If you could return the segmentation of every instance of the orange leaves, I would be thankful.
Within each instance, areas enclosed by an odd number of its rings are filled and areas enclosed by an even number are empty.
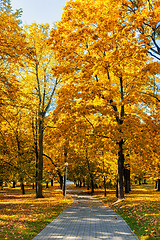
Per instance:
[[[126,196],[125,201],[122,202],[118,204],[113,207],[126,221],[140,239],[148,239],[148,237],[151,237],[159,239],[160,233],[159,227],[160,213],[160,193],[153,190],[153,185],[150,185],[146,184],[148,185],[138,186],[133,186],[133,188],[130,194]]]
[[[0,15],[0,27],[1,25],[0,34],[0,55],[1,53],[0,68],[1,79],[0,81],[2,101],[4,100],[3,104],[8,103],[10,99],[16,99],[17,96],[18,84],[16,77],[16,72],[18,68],[19,70],[20,64],[19,66],[20,61],[22,63],[23,58],[26,53],[25,49],[26,47],[25,37],[23,33],[22,34],[22,29],[19,27],[18,22],[10,13],[1,12]]]
[[[0,239],[32,239],[35,235],[39,233],[40,229],[42,229],[50,222],[60,214],[63,209],[64,199],[62,195],[60,190],[55,187],[49,190],[44,193],[45,197],[44,199],[35,199],[35,194],[33,190],[29,188],[26,195],[20,195],[18,188],[16,190],[12,189],[1,191],[0,212]],[[67,204],[71,204],[72,200],[67,199]]]
[[[1,12],[0,17],[1,28],[0,33],[1,44],[0,45],[0,51],[3,57],[3,61],[5,60],[16,63],[21,59],[22,61],[22,55],[23,57],[26,53],[26,47],[25,36],[22,32],[22,30],[19,26],[18,23],[19,23],[12,15],[5,13]]]
[[[140,131],[146,127],[143,124],[147,115],[151,113],[150,109],[154,109],[155,100],[150,97],[154,89],[158,89],[158,84],[159,80],[153,81],[159,70],[159,64],[153,62],[148,55],[148,51],[150,48],[150,39],[152,27],[157,20],[157,16],[145,5],[146,1],[138,1],[136,5],[131,1],[114,1],[106,0],[102,1],[84,0],[70,1],[66,5],[62,19],[52,31],[50,41],[53,50],[56,54],[58,64],[55,73],[62,78],[61,88],[58,92],[57,100],[57,108],[63,115],[63,121],[70,126],[75,130],[74,134],[80,138],[83,136],[85,140],[89,142],[90,146],[95,146],[95,153],[98,148],[88,136],[92,133],[98,143],[97,136],[102,136],[99,141],[109,145],[110,149],[114,148],[117,152],[116,143],[122,139],[125,141],[123,149],[127,155],[132,154],[132,156],[127,158],[127,162],[132,159],[133,164],[132,167],[139,162],[143,167],[143,161],[149,162],[149,155],[155,146],[149,149],[148,144],[150,142],[145,131],[144,141],[143,138],[144,133]],[[147,156],[147,160],[145,160],[145,152]],[[134,161],[137,155],[138,161]],[[70,124],[74,118],[73,125]],[[108,137],[105,141],[103,137]],[[146,149],[144,146],[144,142],[146,143]],[[84,137],[87,133],[87,138]]]

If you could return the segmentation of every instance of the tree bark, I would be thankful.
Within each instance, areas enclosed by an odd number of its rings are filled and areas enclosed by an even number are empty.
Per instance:
[[[36,164],[35,162],[36,166],[35,178],[36,186],[36,192],[37,194],[38,184],[38,149],[37,142],[35,146],[36,160]]]
[[[157,189],[157,185],[158,181],[156,179],[155,182],[154,189]]]
[[[117,184],[116,195],[119,199],[123,199],[124,197],[123,185],[124,169],[124,157],[123,150],[124,140],[122,139],[117,143],[119,147],[118,156],[118,167],[117,180]],[[121,127],[123,123],[123,119],[125,114],[123,101],[124,99],[123,81],[122,77],[120,77],[120,85],[121,101],[122,105],[121,106],[120,112],[119,114],[118,109],[116,104],[111,98],[110,103],[115,113],[115,117],[119,128],[119,132],[121,136],[122,132]]]
[[[94,193],[94,187],[93,174],[91,174],[91,193]]]
[[[63,188],[63,196],[65,196],[66,186],[66,179],[67,181],[66,176],[66,166],[65,168],[64,175]],[[64,163],[68,162],[67,161],[67,140],[64,145]]]
[[[33,118],[32,120],[32,129],[34,141],[34,145],[35,157],[35,182],[36,192],[37,194],[37,190],[38,174],[38,126],[37,117],[37,113],[36,115],[35,122]]]
[[[125,193],[129,193],[130,189],[130,170],[125,168],[124,171],[125,187]]]
[[[53,179],[51,179],[51,187],[53,187]]]
[[[124,197],[123,183],[124,169],[124,160],[123,147],[124,141],[122,140],[118,143],[119,145],[118,160],[118,180],[117,178],[118,182],[118,197],[119,199],[123,199]]]
[[[157,191],[160,191],[160,179],[158,179],[157,182]]]
[[[20,185],[21,186],[22,194],[24,195],[25,194],[24,183],[22,181]]]
[[[88,167],[89,174],[90,178],[91,189],[91,193],[94,193],[94,180],[92,170],[90,169],[90,165],[89,160],[87,154],[87,149],[86,152],[86,159]]]
[[[43,117],[40,113],[39,118],[39,151],[38,162],[37,166],[38,164],[37,171],[38,169],[37,174],[37,189],[36,198],[43,198],[42,190],[43,178]]]
[[[145,178],[143,184],[147,184],[146,180]]]
[[[85,179],[83,179],[83,187],[85,187]]]
[[[104,175],[104,195],[106,198],[106,179]]]
[[[116,186],[116,196],[118,199],[118,175],[117,173]]]
[[[0,184],[1,190],[3,190],[3,181],[1,179]]]
[[[103,161],[103,171],[104,179],[103,177],[104,190],[104,195],[106,198],[106,181],[104,167],[104,159]],[[103,153],[102,151],[102,155],[103,157]]]
[[[49,188],[48,181],[46,183],[46,188]]]
[[[12,188],[15,188],[16,184],[16,183],[13,179],[13,184]]]

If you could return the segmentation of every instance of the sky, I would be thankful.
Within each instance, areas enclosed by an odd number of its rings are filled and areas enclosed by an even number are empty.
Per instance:
[[[11,0],[13,10],[17,9],[22,8],[23,12],[21,19],[23,24],[30,24],[34,22],[38,23],[39,24],[45,23],[49,23],[51,27],[55,21],[59,21],[63,12],[63,8],[65,5],[67,1],[68,0]]]

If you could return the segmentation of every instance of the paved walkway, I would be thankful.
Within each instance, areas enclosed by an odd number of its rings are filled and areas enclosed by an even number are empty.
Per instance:
[[[119,216],[111,209],[107,207],[100,201],[95,198],[88,196],[72,195],[75,201],[63,212],[52,222],[37,235],[33,240],[50,240],[59,239],[70,240],[68,239],[77,240],[75,239],[88,240],[108,239],[117,240],[134,240],[139,238],[132,234],[131,230],[124,220]]]

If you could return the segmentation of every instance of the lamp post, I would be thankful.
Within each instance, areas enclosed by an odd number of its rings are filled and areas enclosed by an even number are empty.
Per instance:
[[[67,170],[68,164],[69,163],[65,162],[65,168],[64,181],[64,190],[65,202],[66,200],[66,186],[67,174]]]

